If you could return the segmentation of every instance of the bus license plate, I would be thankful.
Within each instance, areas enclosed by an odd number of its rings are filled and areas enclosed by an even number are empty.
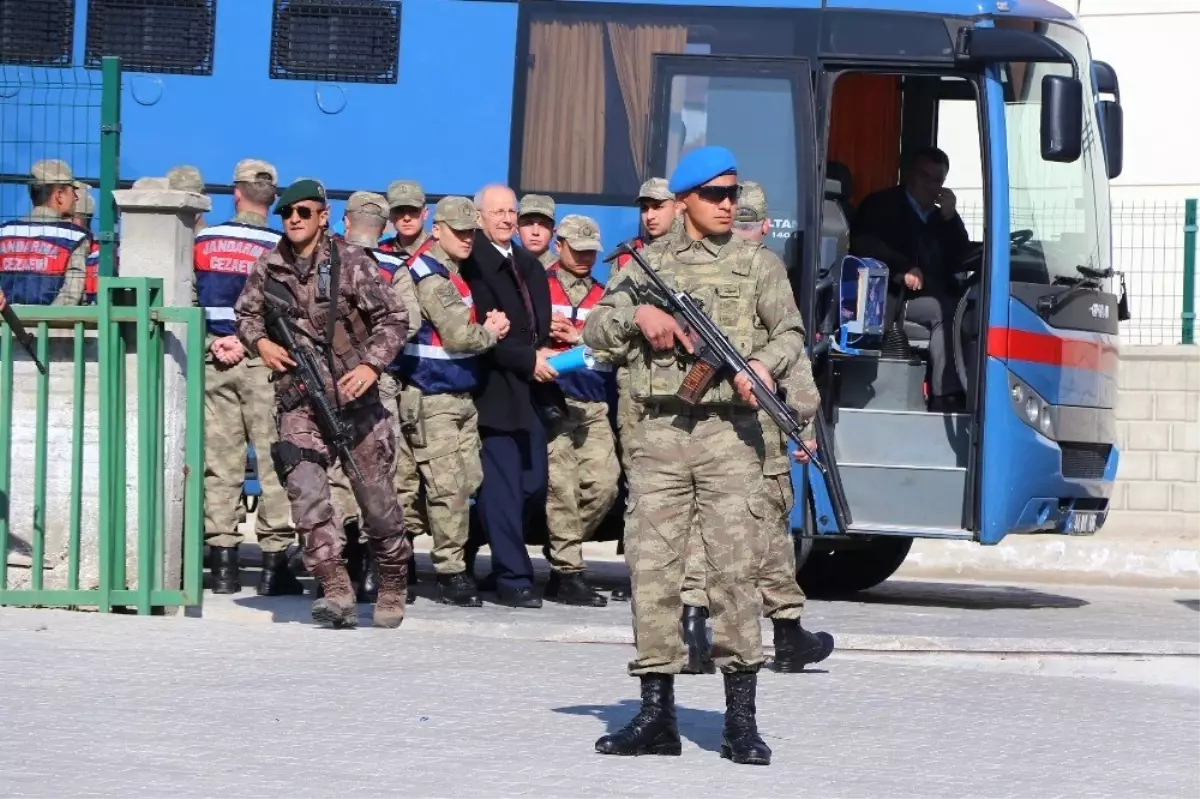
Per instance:
[[[1066,533],[1074,535],[1088,535],[1093,534],[1097,531],[1099,518],[1098,512],[1087,512],[1081,511],[1071,513],[1067,520]]]

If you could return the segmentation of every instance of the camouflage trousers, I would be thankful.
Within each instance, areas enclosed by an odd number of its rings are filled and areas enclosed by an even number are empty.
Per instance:
[[[405,565],[412,551],[410,540],[404,535],[403,518],[393,485],[395,468],[395,439],[392,416],[377,402],[345,411],[345,417],[352,427],[351,453],[363,475],[364,483],[351,479],[351,488],[361,513],[362,529],[381,567]],[[297,461],[287,474],[286,486],[297,531],[301,536],[305,566],[311,573],[320,563],[341,558],[344,534],[332,506],[328,466],[337,457],[328,448],[310,408],[303,407],[279,414],[280,439],[302,449],[307,458]]]
[[[210,546],[233,547],[241,545],[243,538],[237,527],[243,518],[242,499],[248,441],[255,445],[259,467],[259,480],[262,492],[257,512],[256,533],[263,552],[278,552],[286,549],[296,537],[289,514],[287,496],[270,464],[269,447],[278,439],[274,419],[274,390],[268,379],[271,371],[257,359],[244,358],[232,367],[220,364],[209,354],[205,369],[205,540]]]
[[[806,598],[796,579],[795,556],[790,517],[794,499],[787,444],[770,418],[760,415],[760,422],[766,447],[766,458],[764,462],[764,477],[767,499],[772,511],[768,524],[767,550],[759,572],[759,583],[765,617],[775,619],[788,620],[801,618]],[[703,546],[697,533],[688,540],[681,593],[683,603],[695,607],[708,607],[707,589],[707,570]]]
[[[723,671],[756,670],[764,661],[759,623],[761,607],[758,585],[759,571],[766,554],[772,514],[764,484],[762,430],[754,414],[739,410],[678,415],[679,407],[649,407],[632,438],[629,510],[626,523],[626,559],[632,578],[636,658],[630,665],[630,674],[680,673],[687,659],[681,632],[681,588],[687,544],[693,528],[698,531],[704,554],[707,596],[713,628],[713,659]]]
[[[606,402],[585,402],[567,399],[567,416],[556,424],[548,444],[549,471],[546,510],[549,544],[549,560],[552,568],[563,574],[584,571],[582,546],[595,532],[617,498],[620,469],[615,450],[615,443]]]
[[[427,530],[432,536],[431,560],[437,574],[453,574],[466,571],[465,552],[469,534],[469,500],[483,482],[476,408],[471,396],[463,394],[429,394],[420,396],[424,443],[418,447],[413,436],[406,431],[399,440],[398,464],[413,475],[412,487],[400,488],[400,499],[410,536]]]

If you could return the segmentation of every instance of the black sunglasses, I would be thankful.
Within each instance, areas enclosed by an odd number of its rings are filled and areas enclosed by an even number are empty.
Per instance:
[[[740,187],[737,185],[729,186],[702,186],[695,190],[697,195],[704,201],[714,204],[718,204],[725,200],[736,203],[740,194]]]
[[[279,214],[282,219],[286,221],[291,217],[294,211],[302,220],[310,220],[315,212],[311,207],[305,206],[295,207],[287,206],[279,210]]]

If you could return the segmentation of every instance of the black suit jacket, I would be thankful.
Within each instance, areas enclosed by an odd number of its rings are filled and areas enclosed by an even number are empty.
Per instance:
[[[958,270],[970,242],[965,226],[958,214],[946,221],[936,209],[925,223],[908,200],[906,189],[901,185],[868,195],[854,214],[850,232],[850,252],[857,256],[875,258],[889,267],[889,321],[893,319],[901,298],[924,295],[953,296],[957,294],[952,275]],[[919,268],[923,276],[924,287],[916,292],[905,290],[904,275],[913,268]]]
[[[548,346],[550,341],[551,300],[545,269],[534,255],[516,244],[512,246],[515,263],[526,284],[537,319],[530,321],[516,282],[504,265],[504,258],[481,231],[477,231],[472,255],[462,263],[462,275],[471,290],[478,320],[482,323],[489,310],[504,311],[510,323],[508,335],[483,357],[476,397],[479,426],[504,431],[528,430],[538,423],[538,409],[565,409],[565,401],[556,384],[537,383],[533,377],[537,349]]]

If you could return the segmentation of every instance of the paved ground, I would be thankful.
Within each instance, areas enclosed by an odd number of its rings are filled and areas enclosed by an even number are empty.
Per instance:
[[[4,609],[0,611],[0,796],[208,797],[273,796],[587,796],[1194,797],[1200,793],[1200,678],[1195,657],[1006,656],[975,654],[839,652],[812,674],[761,676],[760,725],[776,756],[771,768],[739,767],[719,758],[721,683],[717,676],[680,678],[678,693],[685,748],[681,758],[616,759],[593,754],[593,740],[632,715],[636,683],[622,673],[631,651],[627,645],[551,643],[424,631],[408,624],[399,631],[325,631],[303,624],[250,624],[237,614],[221,619],[146,618]],[[1011,613],[1082,615],[1095,604],[1077,608],[958,611],[984,627]],[[931,606],[908,605],[915,626]],[[894,615],[898,606],[877,603],[867,610]],[[1146,602],[1165,613],[1174,603]],[[838,617],[865,623],[858,611]]]

